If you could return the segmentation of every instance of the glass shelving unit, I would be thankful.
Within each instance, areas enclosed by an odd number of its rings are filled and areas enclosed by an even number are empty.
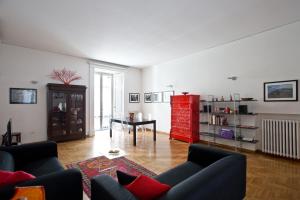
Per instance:
[[[248,105],[253,102],[258,101],[254,99],[240,100],[240,94],[236,93],[231,96],[233,96],[232,100],[223,100],[216,101],[213,95],[209,95],[208,98],[210,100],[201,100],[201,106],[199,107],[207,106],[206,112],[204,112],[204,109],[200,110],[201,117],[202,121],[200,121],[200,139],[205,138],[209,145],[212,144],[223,144],[235,147],[235,149],[247,149],[255,151],[256,149],[256,143],[258,142],[257,135],[257,131],[259,127],[255,126],[257,113],[239,113],[239,105]],[[225,137],[220,134],[222,129],[232,130],[234,134],[230,137]],[[230,111],[224,109],[225,107],[229,107]],[[252,124],[246,121],[252,121]]]

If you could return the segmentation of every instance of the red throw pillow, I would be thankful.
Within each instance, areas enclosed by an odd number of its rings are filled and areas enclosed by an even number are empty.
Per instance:
[[[14,184],[24,181],[30,180],[35,178],[36,177],[23,171],[19,171],[13,172],[0,170],[0,187],[2,186]]]
[[[152,178],[142,175],[137,178],[131,183],[125,186],[128,190],[132,193],[140,200],[151,200],[155,199],[159,197],[169,190],[171,188],[169,185],[163,184]]]

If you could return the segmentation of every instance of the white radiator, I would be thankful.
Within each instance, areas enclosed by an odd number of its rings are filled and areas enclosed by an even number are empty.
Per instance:
[[[272,154],[296,159],[300,159],[300,146],[299,125],[299,121],[291,120],[280,120],[266,119],[262,119],[262,151],[268,153]]]

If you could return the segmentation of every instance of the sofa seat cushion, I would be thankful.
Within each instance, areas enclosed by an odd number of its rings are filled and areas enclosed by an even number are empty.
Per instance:
[[[155,179],[162,183],[164,183],[171,186],[172,187],[188,178],[198,172],[203,169],[203,167],[199,165],[189,161],[188,161],[184,163],[175,167],[175,168],[169,170],[155,177]]]
[[[14,171],[15,170],[14,159],[10,153],[2,151],[0,151],[0,170],[10,171]]]
[[[28,163],[25,165],[23,165],[21,170],[22,170],[31,174],[32,174],[37,177],[40,176],[55,172],[62,171],[64,170],[63,166],[60,163],[57,158],[58,157],[49,157],[51,158],[46,158],[42,159],[32,162]]]

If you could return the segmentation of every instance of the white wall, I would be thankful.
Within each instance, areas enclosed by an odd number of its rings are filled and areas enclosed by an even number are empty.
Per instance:
[[[60,69],[64,67],[76,71],[82,76],[82,79],[73,83],[76,84],[88,85],[88,65],[85,60],[67,56],[41,51],[2,44],[0,46],[0,92],[1,96],[0,103],[0,132],[4,133],[6,124],[9,118],[12,118],[13,122],[13,131],[18,131],[22,132],[22,142],[31,142],[45,140],[47,139],[47,127],[46,84],[50,82],[56,82],[47,76],[55,69]],[[38,95],[37,104],[26,105],[18,104],[9,104],[9,88],[11,87],[23,88],[22,87],[38,89]],[[32,84],[31,80],[38,81],[38,84]],[[89,100],[87,94],[87,106],[89,106]]]
[[[142,73],[140,69],[132,68],[130,68],[124,71],[124,97],[125,95],[124,111],[125,115],[129,113],[129,112],[133,112],[142,111],[142,106],[143,96],[141,90],[142,92]],[[140,103],[129,103],[129,93],[140,93]]]
[[[211,93],[219,97],[223,96],[228,98],[229,94],[235,92],[240,93],[242,97],[253,97],[259,100],[253,107],[253,112],[268,113],[300,114],[300,102],[263,102],[263,82],[295,79],[299,79],[300,73],[300,24],[299,22],[250,37],[217,47],[213,48],[176,60],[148,68],[144,69],[142,74],[143,86],[143,91],[146,92],[169,90],[166,86],[172,84],[177,94],[186,91],[196,94],[200,94],[205,97]],[[157,120],[158,130],[169,132],[170,128],[170,105],[162,103],[160,104],[143,104],[143,112],[152,114]],[[238,76],[238,81],[231,81],[226,78],[230,76]]]
[[[56,82],[47,76],[52,72],[53,69],[60,69],[64,67],[68,69],[76,71],[82,76],[82,80],[79,80],[73,83],[89,86],[89,65],[86,60],[69,56],[52,53],[14,46],[2,44],[0,44],[0,120],[0,133],[3,134],[5,132],[8,119],[12,117],[13,123],[13,131],[18,131],[22,132],[22,143],[40,141],[47,139],[46,86],[48,82]],[[9,104],[9,87],[15,87],[38,88],[38,103],[30,105],[20,105]],[[131,69],[131,68],[125,71],[125,98],[128,97],[128,92],[141,92],[141,73],[139,69]],[[89,130],[89,90],[87,90],[87,102],[86,100],[87,111],[86,115],[87,131]],[[131,105],[125,100],[125,110],[136,110],[141,109],[140,104]],[[31,80],[38,81],[38,84],[32,84]],[[128,89],[132,87],[132,91]]]

